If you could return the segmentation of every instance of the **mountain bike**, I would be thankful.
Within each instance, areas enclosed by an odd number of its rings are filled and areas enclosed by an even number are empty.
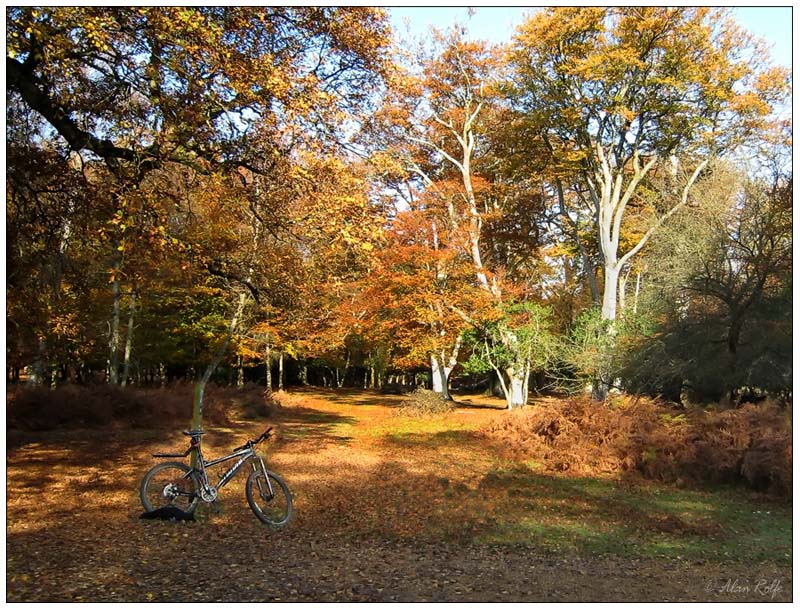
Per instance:
[[[153,453],[154,458],[184,458],[194,451],[196,455],[195,466],[188,466],[181,462],[164,462],[153,467],[144,476],[140,485],[140,497],[145,510],[149,512],[166,507],[178,508],[188,514],[193,513],[199,502],[211,503],[217,500],[218,493],[246,463],[250,463],[252,470],[246,481],[245,489],[247,502],[258,519],[274,529],[279,529],[287,525],[293,516],[293,500],[287,485],[279,475],[267,469],[263,458],[256,453],[255,446],[270,437],[271,427],[260,436],[231,451],[230,455],[207,461],[203,455],[201,445],[202,430],[183,431],[183,435],[190,436],[190,447],[183,453]],[[215,486],[210,483],[207,468],[235,459],[239,460],[221,475]]]

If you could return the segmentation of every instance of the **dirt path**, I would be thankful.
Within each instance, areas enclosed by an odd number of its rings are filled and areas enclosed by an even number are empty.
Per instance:
[[[494,404],[463,403],[446,433],[426,431],[424,422],[399,434],[381,432],[397,428],[394,411],[399,399],[366,394],[310,392],[282,397],[287,405],[279,417],[280,440],[268,451],[273,468],[284,475],[295,495],[297,516],[290,529],[273,534],[260,525],[246,507],[241,479],[224,488],[219,508],[200,512],[201,521],[189,524],[141,521],[136,488],[153,451],[171,449],[184,442],[174,431],[140,431],[21,434],[9,431],[7,458],[7,601],[153,601],[176,602],[211,601],[424,601],[437,602],[520,601],[790,601],[791,570],[762,565],[551,554],[530,546],[478,544],[472,535],[482,522],[471,513],[459,513],[459,493],[475,495],[475,473],[485,471],[494,456],[480,450],[474,430],[496,413]],[[207,435],[207,453],[213,456],[262,431],[265,424],[249,422],[230,430],[216,430]]]

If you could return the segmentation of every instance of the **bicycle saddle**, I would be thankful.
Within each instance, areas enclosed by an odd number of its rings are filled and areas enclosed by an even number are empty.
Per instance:
[[[193,437],[197,437],[204,434],[206,433],[202,430],[195,430],[187,431],[189,430],[185,430],[181,432],[187,436]]]

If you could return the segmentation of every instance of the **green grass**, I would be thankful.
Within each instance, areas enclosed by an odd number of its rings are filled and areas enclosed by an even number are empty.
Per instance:
[[[484,479],[485,486],[495,496],[492,502],[499,504],[495,524],[476,536],[479,541],[496,544],[525,544],[549,551],[599,555],[615,555],[754,562],[767,561],[782,565],[791,565],[792,516],[790,506],[752,501],[745,495],[729,489],[703,490],[681,490],[650,485],[634,486],[598,479],[571,479],[539,475],[525,465],[497,470]],[[507,496],[508,501],[497,500],[497,494]]]

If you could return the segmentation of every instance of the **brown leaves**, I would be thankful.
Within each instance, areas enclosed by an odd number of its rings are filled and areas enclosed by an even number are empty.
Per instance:
[[[725,539],[731,525],[715,512],[720,497],[710,493],[680,496],[660,486],[637,490],[594,479],[538,476],[529,465],[504,461],[473,430],[499,414],[490,400],[476,395],[445,417],[420,420],[393,416],[392,399],[365,392],[306,392],[289,395],[280,411],[281,441],[270,448],[268,463],[285,477],[295,497],[296,521],[279,533],[269,532],[249,513],[239,476],[222,491],[222,499],[196,523],[143,522],[137,518],[142,511],[135,489],[153,451],[172,448],[176,433],[153,430],[49,432],[22,436],[13,430],[9,437],[7,477],[7,601],[243,602],[286,601],[472,601],[716,599],[707,587],[709,579],[742,572],[791,579],[790,563],[757,557],[748,544],[754,532]],[[263,431],[263,421],[210,431],[203,440],[211,457]],[[719,555],[667,559],[639,554],[673,545],[684,555],[720,536],[721,541],[710,550],[737,548],[737,561],[722,563]],[[749,515],[749,525],[768,516],[750,514],[750,507],[765,508],[743,498],[729,499]],[[58,502],[41,502],[44,489],[58,497]],[[624,551],[608,553],[603,543]],[[788,599],[791,586],[777,598]]]

